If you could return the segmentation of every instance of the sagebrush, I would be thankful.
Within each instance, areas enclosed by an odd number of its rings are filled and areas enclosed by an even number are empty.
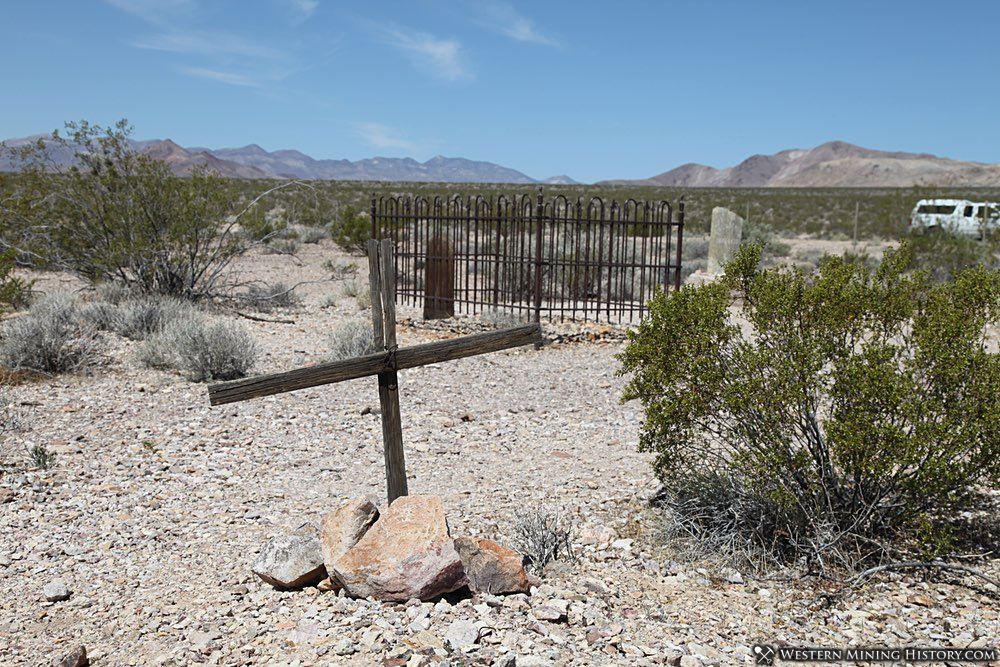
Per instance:
[[[244,328],[225,321],[211,321],[203,316],[193,315],[172,321],[163,330],[149,338],[139,350],[139,357],[146,365],[156,368],[169,368],[181,371],[192,381],[231,380],[245,377],[253,366],[259,353],[259,347]]]
[[[338,325],[329,337],[329,351],[328,356],[329,360],[339,360],[371,354],[379,350],[374,345],[373,329],[370,323],[360,320],[348,320]]]
[[[99,344],[97,329],[82,316],[80,299],[69,293],[54,293],[43,298],[33,304],[25,315],[5,322],[0,332],[0,367],[16,370],[27,370],[53,374],[76,371],[95,361]]]

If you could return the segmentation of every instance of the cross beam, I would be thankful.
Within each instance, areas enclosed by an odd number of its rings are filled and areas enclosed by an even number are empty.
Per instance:
[[[373,375],[378,376],[389,503],[408,492],[406,478],[399,405],[397,371],[531,344],[538,346],[542,342],[540,325],[536,323],[444,341],[440,341],[396,349],[395,297],[393,247],[390,240],[370,240],[368,244],[370,289],[372,298],[373,342],[384,351],[359,357],[211,385],[208,391],[211,406],[220,405]]]

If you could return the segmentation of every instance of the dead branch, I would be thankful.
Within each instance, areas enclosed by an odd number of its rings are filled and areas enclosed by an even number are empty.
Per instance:
[[[297,321],[290,319],[277,319],[265,318],[234,310],[234,314],[247,319],[254,321],[268,323],[295,324]]]

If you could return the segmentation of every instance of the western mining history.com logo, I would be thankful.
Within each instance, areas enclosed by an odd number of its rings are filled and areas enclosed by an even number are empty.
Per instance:
[[[768,644],[756,644],[752,648],[756,665],[775,665],[779,662],[802,662],[825,663],[848,662],[886,662],[890,663],[905,662],[914,663],[927,662],[972,663],[987,663],[1000,660],[1000,650],[993,648],[910,647],[900,648],[872,647],[856,647],[834,648],[776,646]]]

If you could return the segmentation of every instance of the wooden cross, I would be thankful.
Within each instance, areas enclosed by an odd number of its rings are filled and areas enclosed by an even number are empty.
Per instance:
[[[390,240],[369,240],[368,245],[369,275],[374,342],[383,351],[359,357],[314,365],[293,370],[211,385],[208,389],[211,406],[220,405],[368,376],[377,375],[380,399],[388,498],[389,502],[408,493],[406,476],[398,393],[397,371],[531,344],[539,345],[542,341],[540,325],[535,323],[507,329],[396,349],[395,293],[393,247]]]

